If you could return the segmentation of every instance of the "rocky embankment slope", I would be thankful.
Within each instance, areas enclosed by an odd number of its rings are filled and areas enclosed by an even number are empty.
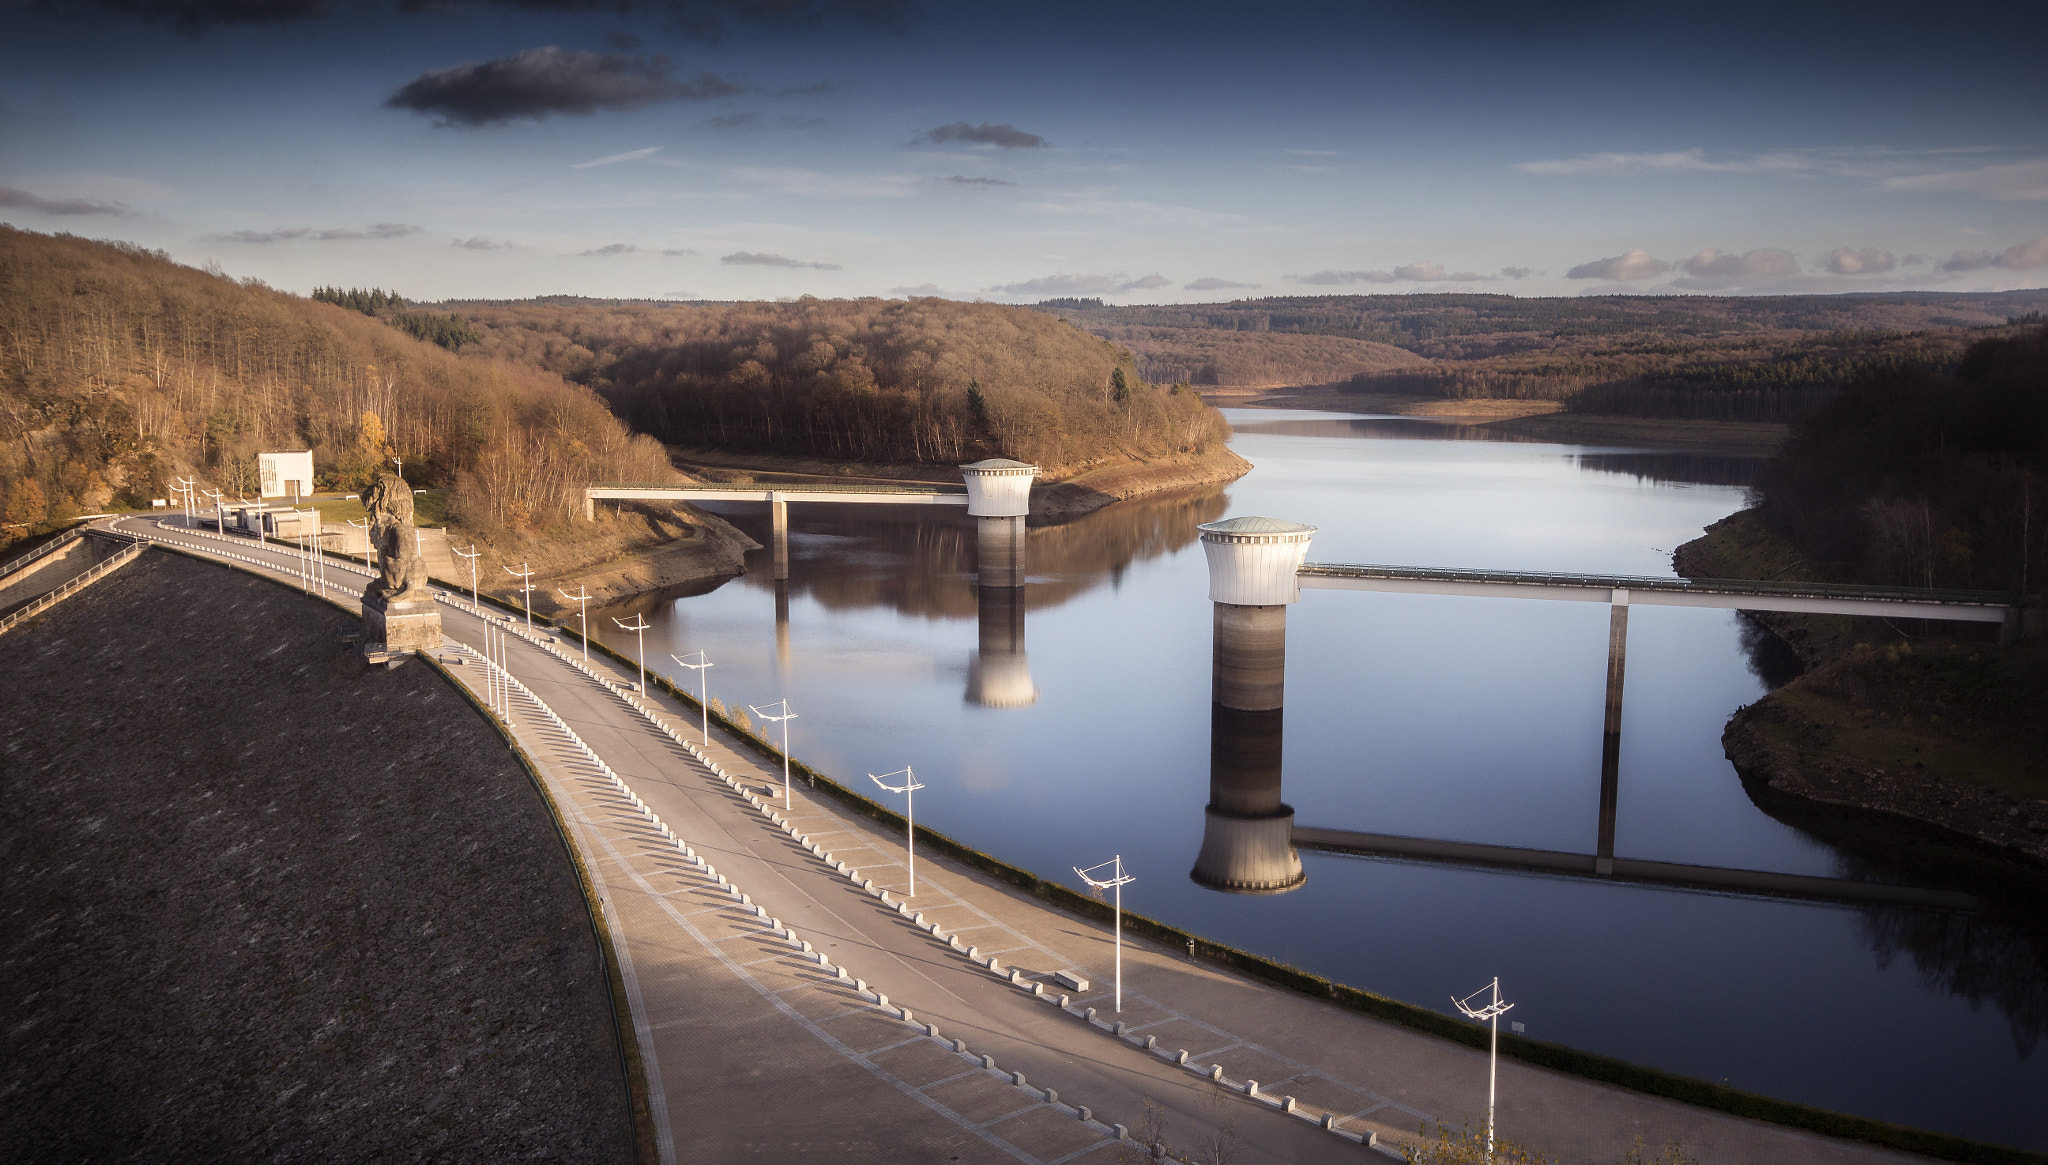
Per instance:
[[[1800,827],[1910,865],[1947,867],[2013,859],[2048,874],[2048,645],[2036,640],[2007,650],[1996,647],[1982,628],[1917,631],[1912,639],[1883,620],[1765,614],[1746,616],[1778,636],[1799,655],[1807,671],[1730,718],[1722,742],[1753,800],[1767,811]],[[1798,578],[1798,556],[1745,511],[1718,523],[1674,554],[1674,568],[1685,577]]]
[[[627,1094],[599,950],[573,865],[542,797],[500,736],[462,695],[423,663],[371,671],[336,636],[356,620],[288,587],[156,549],[0,638],[0,851],[7,863],[0,1009],[8,1018],[0,1064],[0,1158],[11,1161],[384,1159],[633,1161]]]

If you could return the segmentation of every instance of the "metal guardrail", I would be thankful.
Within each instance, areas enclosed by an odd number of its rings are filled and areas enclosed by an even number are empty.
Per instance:
[[[1703,594],[1952,604],[1962,606],[2009,607],[2015,603],[2015,596],[2000,591],[1928,590],[1901,587],[1644,576],[1595,575],[1451,568],[1424,568],[1358,564],[1303,563],[1296,574],[1307,577],[1376,579],[1521,585],[1536,587],[1582,587]]]
[[[107,574],[137,557],[145,547],[145,543],[136,540],[115,554],[35,600],[0,621],[0,635],[4,633]]]
[[[586,494],[600,490],[643,490],[733,492],[752,492],[769,491],[795,493],[813,492],[927,495],[966,495],[965,485],[933,484],[929,486],[862,484],[822,484],[695,482],[592,482],[586,488]]]
[[[34,549],[0,566],[0,580],[8,576],[49,554],[75,541],[84,535],[86,527],[81,525],[72,529]]]

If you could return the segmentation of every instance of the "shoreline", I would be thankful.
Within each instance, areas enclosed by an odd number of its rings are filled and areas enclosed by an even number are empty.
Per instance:
[[[1903,641],[1888,624],[1843,616],[1745,615],[1748,620],[1797,653],[1804,671],[1729,717],[1722,736],[1723,749],[1753,802],[1768,814],[1806,831],[1940,878],[1995,882],[2048,877],[2048,787],[2037,759],[2029,766],[2025,726],[1972,714],[1979,688],[2008,686],[2045,652],[2040,644],[2004,649],[1966,639]],[[1747,509],[1722,520],[1673,552],[1674,571],[1687,578],[1777,577],[1790,550],[1775,540]]]
[[[1222,389],[1203,392],[1204,400],[1217,407],[1304,409],[1362,414],[1434,418],[1446,423],[1482,427],[1507,439],[1549,443],[1622,445],[1714,451],[1766,457],[1780,448],[1790,429],[1781,424],[1571,413],[1563,412],[1563,402],[1543,400],[1450,399],[1401,394],[1365,394],[1341,392],[1332,385],[1270,389]]]

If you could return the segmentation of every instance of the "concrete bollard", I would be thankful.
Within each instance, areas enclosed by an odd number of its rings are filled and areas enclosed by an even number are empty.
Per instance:
[[[1223,1078],[1223,1070],[1221,1064],[1213,1064],[1209,1070],[1209,1078],[1213,1081],[1220,1082]]]
[[[888,997],[884,994],[876,992],[876,1006],[880,1008],[886,1008],[889,1006]]]
[[[1147,1035],[1145,1038],[1144,1046],[1147,1051],[1157,1051],[1157,1038],[1153,1035]]]
[[[867,986],[864,980],[856,978],[854,982],[855,991],[865,993],[867,990]]]
[[[1085,1123],[1092,1120],[1092,1110],[1087,1106],[1077,1106],[1077,1117],[1080,1121]]]
[[[965,1053],[965,1041],[957,1038],[951,1041],[952,1050],[956,1053]]]
[[[1258,1081],[1249,1079],[1245,1083],[1244,1090],[1246,1096],[1256,1098],[1259,1093]]]
[[[900,900],[897,904],[898,913],[906,916],[911,913],[907,903]]]
[[[986,1070],[994,1070],[995,1063],[991,1055],[983,1054],[981,1058],[982,1067]]]
[[[1012,1071],[1011,1076],[1013,1085],[1020,1087],[1024,1087],[1027,1083],[1026,1078],[1024,1073],[1020,1071]]]
[[[1097,1013],[1097,1008],[1087,1008],[1083,1017],[1092,1024],[1095,1021]]]
[[[1034,981],[1032,987],[1034,997],[1042,997],[1046,994],[1043,982]]]
[[[906,1023],[913,1021],[913,1016],[911,1010],[906,1007],[899,1007],[899,1018]]]
[[[927,925],[925,915],[921,912],[914,914],[913,922],[921,928]]]
[[[1115,1140],[1122,1142],[1128,1140],[1129,1133],[1127,1127],[1121,1124],[1112,1124],[1112,1133]]]
[[[837,969],[836,978],[841,981],[845,981],[849,979],[849,972],[842,966]]]
[[[1295,1098],[1291,1095],[1284,1098],[1283,1107],[1283,1111],[1291,1115],[1297,1112],[1298,1106]]]
[[[1183,1066],[1187,1065],[1190,1058],[1190,1054],[1185,1048],[1178,1052],[1176,1063]]]
[[[1063,1010],[1068,1009],[1070,1005],[1070,999],[1068,995],[1063,994],[1058,997],[1058,1006]]]
[[[965,950],[966,957],[972,960],[978,959],[978,948],[970,945]]]
[[[1116,1021],[1113,1026],[1113,1034],[1120,1037],[1124,1035],[1127,1029],[1127,1024],[1123,1021]]]
[[[1325,1130],[1334,1130],[1336,1118],[1334,1113],[1325,1112],[1320,1121],[1320,1127]]]
[[[1058,1104],[1058,1095],[1055,1089],[1048,1088],[1043,1091],[1045,1100],[1049,1104]]]
[[[939,1033],[936,1024],[928,1022],[925,1025],[926,1034],[928,1038],[939,1039]]]

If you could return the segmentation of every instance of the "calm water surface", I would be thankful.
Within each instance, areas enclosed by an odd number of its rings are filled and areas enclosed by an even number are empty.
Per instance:
[[[911,764],[924,784],[919,821],[1051,878],[1120,853],[1139,880],[1124,891],[1129,908],[1361,987],[1442,1009],[1497,973],[1530,1035],[1790,1099],[2001,1142],[2048,1149],[2048,1073],[2036,1051],[2048,978],[2034,949],[1989,925],[1899,911],[1783,903],[1303,852],[1307,883],[1286,895],[1240,896],[1205,890],[1187,877],[1202,840],[1210,751],[1210,609],[1197,523],[1255,513],[1316,524],[1312,561],[1668,575],[1670,550],[1740,506],[1752,465],[1738,457],[1464,439],[1474,432],[1421,420],[1233,409],[1234,447],[1258,468],[1229,487],[1120,505],[1067,525],[1030,530],[1031,579],[1022,616],[977,600],[971,527],[962,513],[914,507],[791,506],[792,578],[780,597],[761,554],[751,574],[705,594],[622,605],[647,613],[649,662],[694,691],[698,681],[666,657],[709,651],[713,694],[732,706],[791,700],[794,753],[849,784]],[[1599,604],[1308,591],[1290,611],[1284,790],[1300,824],[1580,852],[1596,844],[1607,609]],[[1640,607],[1631,614],[1616,850],[1621,856],[1824,875],[1853,873],[1854,859],[1767,816],[1749,801],[1718,743],[1726,717],[1764,692],[1732,612]],[[766,507],[733,505],[719,511],[765,543]],[[634,643],[592,612],[606,642],[630,654]]]

